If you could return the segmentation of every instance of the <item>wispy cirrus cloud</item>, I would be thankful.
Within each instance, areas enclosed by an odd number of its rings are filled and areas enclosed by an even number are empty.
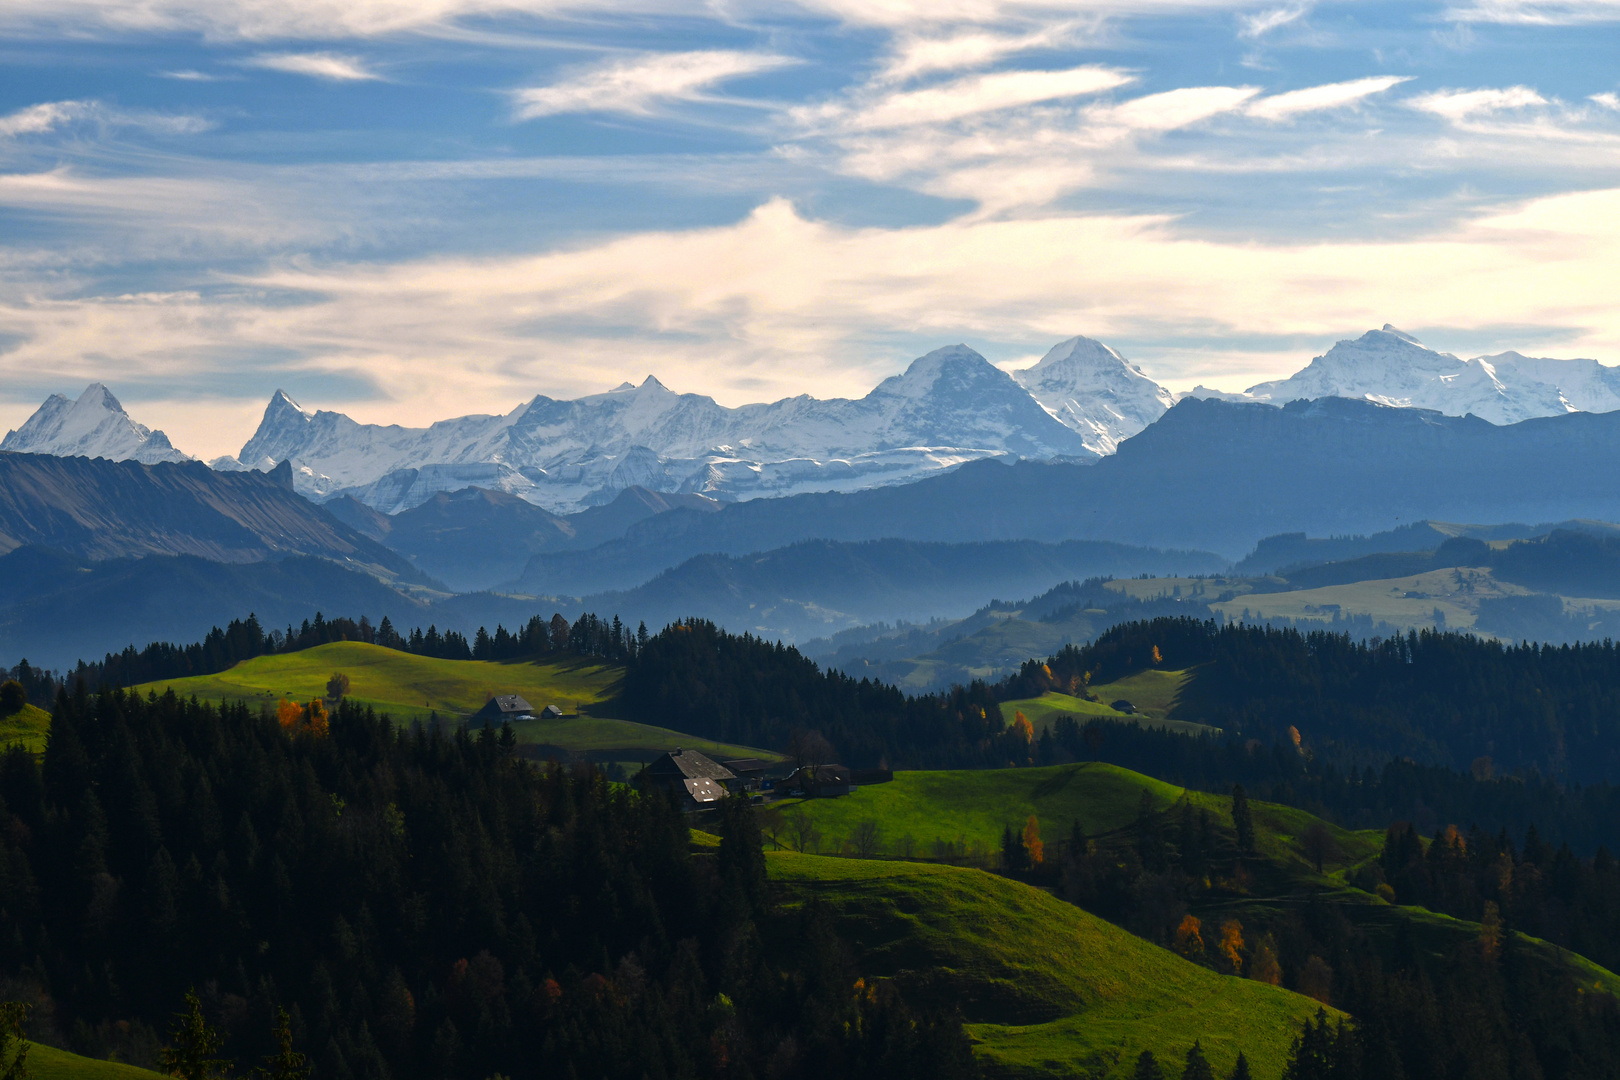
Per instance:
[[[340,82],[379,80],[383,77],[371,69],[362,58],[351,54],[318,51],[314,52],[293,52],[260,54],[243,62],[246,66]]]
[[[71,125],[88,123],[109,127],[135,127],[162,134],[180,135],[198,133],[212,127],[211,122],[199,116],[150,110],[113,108],[94,98],[40,103],[29,106],[0,117],[0,139],[15,139],[23,136],[47,134]]]
[[[853,99],[798,109],[793,113],[798,120],[812,126],[858,131],[940,124],[1014,108],[1093,95],[1134,82],[1134,74],[1109,67],[1088,65],[1064,70],[1044,71],[1010,71],[963,77],[923,89],[856,95]]]
[[[1620,21],[1620,0],[1476,0],[1472,3],[1456,4],[1445,10],[1444,17],[1457,22],[1542,26],[1579,25]]]
[[[1075,20],[1064,20],[1024,34],[1014,35],[978,29],[957,32],[942,36],[906,36],[897,42],[888,61],[881,71],[881,79],[893,82],[903,82],[932,72],[965,70],[983,67],[1017,54],[1073,45],[1080,39],[1088,25]]]
[[[673,53],[649,54],[615,60],[578,71],[557,83],[514,91],[518,120],[568,113],[611,112],[645,115],[670,102],[702,100],[712,88],[730,80],[769,71],[797,63],[792,58],[769,53],[726,50],[704,50]]]
[[[1378,76],[1317,86],[1264,97],[1250,104],[1246,110],[1248,115],[1267,120],[1286,120],[1302,114],[1342,108],[1356,104],[1368,97],[1385,92],[1398,85],[1411,80],[1411,76]]]
[[[1252,39],[1259,38],[1272,31],[1297,21],[1309,12],[1311,5],[1307,3],[1300,3],[1271,9],[1256,13],[1240,15],[1240,37]]]
[[[1477,117],[1548,104],[1547,99],[1534,89],[1521,85],[1512,87],[1469,90],[1446,89],[1412,97],[1406,102],[1410,107],[1439,116],[1456,124]]]

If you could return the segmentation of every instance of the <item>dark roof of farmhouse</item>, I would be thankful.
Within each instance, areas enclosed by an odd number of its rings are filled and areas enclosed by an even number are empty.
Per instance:
[[[677,777],[688,780],[708,779],[721,781],[735,779],[735,774],[728,769],[699,752],[677,748],[674,752],[666,753],[648,766],[647,773],[654,778],[665,777]]]
[[[498,695],[494,697],[482,707],[476,715],[502,717],[532,713],[534,709],[522,696],[515,695]]]

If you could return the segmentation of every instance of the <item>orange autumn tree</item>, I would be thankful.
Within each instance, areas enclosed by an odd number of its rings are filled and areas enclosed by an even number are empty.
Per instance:
[[[1153,645],[1151,652],[1151,663],[1155,665],[1162,663],[1162,655],[1158,645]]]
[[[329,718],[323,702],[316,698],[304,706],[290,700],[284,699],[279,702],[277,709],[277,718],[280,726],[290,734],[307,732],[317,737],[325,737],[329,731]]]
[[[1034,736],[1032,724],[1022,711],[1016,711],[1012,727],[1026,742],[1033,741]]]
[[[1217,950],[1229,966],[1233,974],[1241,974],[1243,963],[1242,951],[1244,947],[1241,924],[1235,920],[1229,920],[1223,924]]]
[[[1184,957],[1191,959],[1203,954],[1204,944],[1201,934],[1201,921],[1195,916],[1188,914],[1182,920],[1175,933],[1175,950]]]
[[[1040,837],[1038,821],[1036,815],[1030,814],[1023,832],[1023,841],[1031,866],[1040,865],[1044,859],[1044,845]]]

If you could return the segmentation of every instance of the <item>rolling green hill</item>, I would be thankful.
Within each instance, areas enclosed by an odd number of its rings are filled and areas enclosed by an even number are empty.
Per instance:
[[[769,872],[790,907],[814,898],[832,908],[842,936],[853,943],[864,975],[894,978],[925,1002],[961,1007],[980,1060],[992,1076],[1129,1076],[1139,1052],[1150,1048],[1175,1076],[1189,1046],[1198,1038],[1219,1074],[1225,1075],[1241,1049],[1260,1078],[1280,1076],[1287,1051],[1304,1020],[1318,1011],[1318,1002],[1270,985],[1220,974],[1196,965],[1033,887],[976,870],[927,864],[830,858],[774,851],[767,856]]]
[[[433,710],[447,718],[462,718],[480,709],[492,694],[520,694],[538,709],[554,703],[565,713],[584,712],[612,698],[623,671],[596,660],[573,658],[535,662],[444,661],[359,642],[338,642],[296,652],[258,657],[216,674],[152,683],[135,688],[140,691],[173,689],[177,695],[216,701],[233,700],[274,703],[284,698],[305,701],[324,696],[327,679],[337,671],[350,676],[349,699],[405,720],[426,719]]]
[[[1149,669],[1108,684],[1092,687],[1092,693],[1100,700],[1092,701],[1052,691],[1038,697],[1008,701],[1001,704],[1002,717],[1010,723],[1021,710],[1038,734],[1060,716],[1072,716],[1083,725],[1092,717],[1162,728],[1187,734],[1218,733],[1220,729],[1193,722],[1169,719],[1168,714],[1189,672],[1183,671],[1163,671]],[[1139,710],[1134,715],[1114,710],[1110,702],[1123,699],[1130,701]]]
[[[19,712],[0,718],[0,747],[7,747],[20,743],[35,753],[43,753],[50,722],[50,712],[29,703]]]
[[[159,1080],[162,1074],[127,1064],[89,1058],[37,1043],[32,1043],[27,1060],[28,1073],[36,1080]]]
[[[283,698],[304,702],[324,695],[326,682],[337,671],[350,676],[349,699],[404,721],[425,720],[434,712],[447,721],[459,721],[481,708],[492,694],[517,693],[538,709],[554,703],[567,714],[609,712],[623,669],[597,660],[572,657],[557,660],[494,662],[442,660],[357,642],[338,642],[292,653],[258,657],[216,674],[158,682],[135,687],[140,692],[172,690],[178,695],[213,701],[239,700],[273,706]],[[513,726],[521,743],[587,754],[599,760],[636,760],[683,745],[719,757],[773,756],[756,749],[704,740],[667,729],[596,715],[566,715],[564,719],[525,721]]]
[[[821,834],[821,850],[837,850],[864,820],[880,822],[882,851],[891,852],[909,835],[919,854],[926,854],[936,840],[998,850],[1003,827],[1023,823],[1034,813],[1049,840],[1064,836],[1076,819],[1089,836],[1105,835],[1130,825],[1136,818],[1145,792],[1153,811],[1167,811],[1183,798],[1224,822],[1230,810],[1226,796],[1188,790],[1103,762],[1035,768],[966,771],[898,772],[892,782],[861,787],[850,796],[833,799],[788,799],[775,804],[789,815],[801,807]],[[1292,873],[1313,874],[1299,842],[1316,818],[1299,809],[1255,801],[1252,806],[1261,857]],[[1324,878],[1342,881],[1344,873],[1379,851],[1383,833],[1376,830],[1354,832],[1329,826],[1340,855],[1324,865]]]

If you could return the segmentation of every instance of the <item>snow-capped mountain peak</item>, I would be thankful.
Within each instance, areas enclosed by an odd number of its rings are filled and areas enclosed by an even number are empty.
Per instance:
[[[61,456],[78,456],[119,460],[134,460],[149,464],[190,460],[188,456],[175,449],[162,431],[154,431],[132,419],[116,397],[100,382],[89,385],[76,401],[59,394],[52,394],[21,428],[7,433],[0,445],[0,450]]]
[[[1081,435],[1087,448],[1098,454],[1111,454],[1119,443],[1160,418],[1174,403],[1174,394],[1150,379],[1114,349],[1089,337],[1077,336],[1056,344],[1032,367],[1016,372],[1014,377],[1050,414]]]

